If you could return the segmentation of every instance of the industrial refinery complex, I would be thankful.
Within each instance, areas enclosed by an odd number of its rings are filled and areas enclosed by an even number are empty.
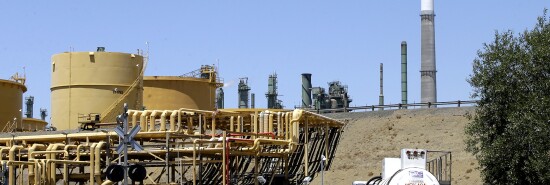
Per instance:
[[[148,53],[140,50],[135,53],[110,52],[104,47],[99,47],[94,51],[52,53],[50,70],[51,76],[51,110],[40,109],[40,118],[34,118],[33,112],[34,96],[24,94],[27,90],[25,74],[17,74],[0,81],[0,130],[0,184],[50,184],[96,184],[100,185],[119,184],[182,184],[195,185],[212,184],[308,184],[315,179],[322,178],[323,172],[331,169],[347,120],[333,118],[323,113],[343,113],[359,109],[349,106],[354,101],[345,81],[330,81],[325,84],[311,84],[316,75],[305,71],[295,78],[302,81],[301,91],[283,93],[301,93],[301,104],[293,105],[280,99],[278,73],[267,74],[267,88],[251,87],[246,76],[241,76],[238,81],[237,92],[224,91],[224,83],[215,65],[197,65],[197,69],[179,76],[146,76]],[[423,149],[403,149],[400,154],[401,158],[385,158],[382,175],[367,181],[356,181],[355,184],[400,184],[408,182],[436,184],[450,184],[450,180],[442,178],[426,167],[428,151]],[[418,75],[421,80],[421,104],[427,108],[435,106],[437,102],[434,14],[433,0],[421,0],[421,69]],[[401,101],[397,107],[406,110],[409,105],[407,85],[407,42],[395,43],[401,50]],[[384,72],[382,62],[380,68],[379,104],[371,109],[382,110],[387,107],[384,102]],[[238,96],[238,107],[225,107],[225,96]],[[254,88],[267,90],[259,96],[250,90]],[[256,101],[266,101],[267,107],[256,107]],[[48,113],[52,118],[47,120]]]

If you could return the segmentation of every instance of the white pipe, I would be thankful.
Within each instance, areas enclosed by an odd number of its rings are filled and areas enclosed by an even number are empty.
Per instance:
[[[264,132],[264,121],[265,111],[261,111],[263,112],[260,112],[259,117],[259,129],[260,130],[256,131],[256,133],[263,132]],[[263,136],[259,136],[258,138],[263,138]]]

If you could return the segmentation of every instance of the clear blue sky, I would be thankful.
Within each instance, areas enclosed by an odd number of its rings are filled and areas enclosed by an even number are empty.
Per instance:
[[[104,45],[108,51],[128,52],[135,53],[136,49],[146,49],[145,42],[150,42],[150,62],[145,75],[180,75],[198,68],[203,64],[216,64],[218,59],[222,75],[226,82],[236,81],[240,77],[248,77],[258,107],[266,107],[267,76],[276,71],[279,76],[279,91],[285,107],[293,107],[301,102],[301,73],[312,73],[313,85],[326,87],[328,81],[339,80],[348,85],[350,94],[354,101],[351,105],[377,104],[379,91],[379,63],[384,63],[384,91],[387,103],[400,103],[400,41],[407,41],[409,54],[408,78],[409,84],[409,102],[418,102],[420,98],[420,0],[382,1],[287,1],[209,1],[102,1],[0,1],[0,79],[6,79],[26,66],[28,91],[24,96],[35,95],[35,117],[39,117],[38,108],[50,108],[50,58],[53,54],[67,51],[72,47],[76,51],[89,51]],[[436,47],[438,101],[469,100],[472,89],[466,81],[471,71],[471,64],[482,44],[492,40],[495,30],[503,31],[509,29],[519,32],[535,25],[537,16],[542,15],[543,9],[550,7],[550,0],[513,1],[509,0],[459,1],[435,0],[436,22]],[[237,107],[237,94],[236,83],[226,89],[226,107]]]

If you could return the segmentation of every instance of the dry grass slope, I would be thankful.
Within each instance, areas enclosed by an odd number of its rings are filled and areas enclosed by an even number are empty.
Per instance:
[[[465,151],[464,138],[465,140],[464,128],[469,121],[466,115],[475,113],[473,107],[461,108],[416,109],[408,110],[392,110],[369,112],[331,114],[327,116],[340,119],[344,118],[349,119],[340,143],[333,165],[329,171],[325,172],[325,185],[349,185],[355,180],[368,180],[374,176],[380,175],[382,159],[386,157],[399,157],[400,148],[421,148],[431,150],[441,150],[452,151],[452,184],[458,185],[463,184],[473,185],[482,183],[475,158]],[[312,184],[321,184],[319,175]]]

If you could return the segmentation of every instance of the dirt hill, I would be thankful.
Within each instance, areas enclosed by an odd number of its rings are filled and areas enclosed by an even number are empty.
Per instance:
[[[458,185],[463,184],[473,185],[482,184],[479,171],[476,169],[477,163],[475,159],[471,154],[464,151],[465,147],[464,141],[465,137],[464,128],[469,121],[466,115],[474,113],[475,108],[471,107],[461,108],[417,109],[405,110],[392,110],[368,112],[329,114],[329,117],[341,119],[350,119],[345,129],[331,169],[325,173],[325,185],[349,185],[356,180],[368,180],[372,177],[380,175],[382,159],[388,157],[399,157],[400,149],[405,148],[415,148],[433,150],[443,150],[452,152],[452,184]],[[319,175],[311,184],[321,184]]]

